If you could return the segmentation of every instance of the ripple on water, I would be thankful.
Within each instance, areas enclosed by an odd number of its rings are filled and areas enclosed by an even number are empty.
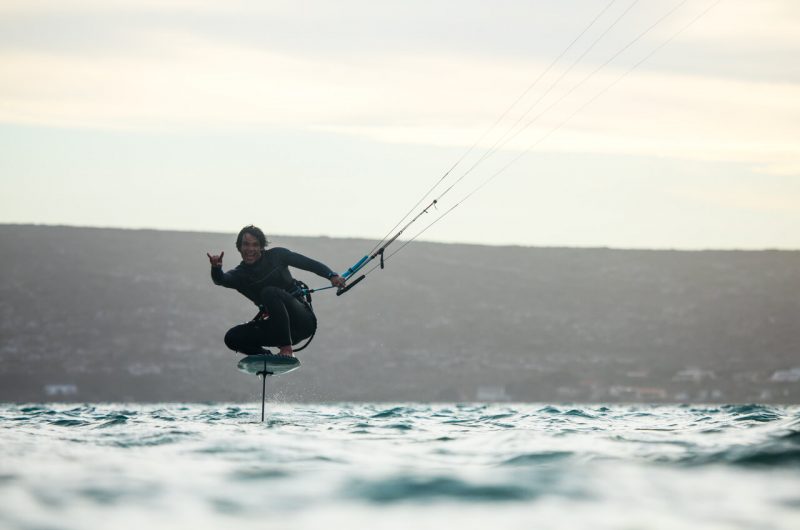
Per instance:
[[[800,466],[800,447],[794,448],[789,448],[777,447],[764,449],[756,452],[745,452],[741,455],[735,456],[729,460],[730,463],[745,466],[757,466],[776,467],[780,468],[788,466],[793,467]]]
[[[105,421],[101,424],[96,426],[97,429],[107,428],[120,425],[124,425],[128,423],[129,416],[122,414],[117,414],[115,415],[111,415],[104,417]]]
[[[40,413],[54,413],[54,411],[48,407],[40,405],[30,405],[28,406],[22,406],[19,410],[24,413],[33,413],[31,414]]]
[[[562,461],[571,457],[575,453],[568,451],[543,451],[541,452],[537,452],[521,454],[508,459],[500,463],[500,465],[507,466],[525,466],[538,465]]]
[[[249,467],[236,470],[230,475],[232,480],[248,482],[252,481],[264,481],[287,477],[289,474],[284,470],[273,467]]]
[[[584,418],[589,419],[596,419],[595,416],[583,410],[579,409],[572,409],[562,414],[567,416]]]
[[[444,499],[468,501],[513,501],[530,500],[538,495],[530,489],[517,484],[499,484],[475,483],[456,478],[443,476],[427,477],[404,475],[372,480],[362,480],[349,483],[345,489],[346,495],[373,503],[383,504],[407,502],[428,503]]]
[[[178,430],[169,430],[171,431],[151,434],[138,434],[118,436],[106,442],[105,445],[123,448],[144,447],[151,447],[179,443],[197,437],[196,433]]]
[[[537,412],[541,414],[561,414],[561,410],[556,407],[552,406],[546,406],[546,407],[539,409]]]
[[[382,426],[383,428],[402,431],[409,431],[414,429],[413,425],[409,423],[395,423],[391,424]]]
[[[516,416],[516,412],[503,412],[505,413],[500,413],[489,415],[485,415],[480,417],[479,421],[491,421],[503,419],[512,418]]]
[[[56,419],[58,420],[53,420],[49,422],[52,425],[63,427],[79,427],[83,426],[90,425],[90,422],[82,420],[72,419]]]
[[[0,487],[16,482],[19,478],[19,476],[14,474],[6,473],[2,473],[0,476]]]
[[[725,405],[720,408],[735,416],[734,421],[741,422],[768,422],[780,419],[781,415],[778,411],[771,407],[764,405],[749,404],[745,405]]]
[[[371,417],[376,419],[380,418],[384,418],[399,417],[404,416],[412,412],[412,410],[406,407],[402,407],[398,406],[375,413]]]
[[[136,518],[183,515],[181,510],[200,508],[206,527],[224,527],[237,515],[243,527],[260,522],[265,513],[300,514],[320,527],[330,522],[331,509],[341,509],[343,526],[356,526],[379,511],[398,509],[410,514],[446,509],[446,526],[461,527],[498,524],[497,514],[521,511],[552,514],[554,499],[564,517],[574,517],[572,527],[599,526],[604,516],[623,514],[619,527],[640,528],[643,505],[667,525],[677,520],[677,528],[692,528],[698,513],[708,514],[708,501],[720,504],[719,513],[709,514],[709,526],[732,528],[732,521],[751,521],[753,512],[777,530],[793,530],[796,525],[786,524],[800,508],[797,473],[800,469],[800,411],[797,407],[749,405],[689,406],[506,405],[454,404],[443,407],[409,404],[285,405],[274,409],[263,426],[258,421],[258,407],[221,404],[130,406],[99,405],[95,406],[53,405],[0,406],[0,469],[0,521],[21,521],[15,528],[62,528],[64,515],[77,507],[96,520],[129,513]],[[732,493],[727,501],[717,495],[720,483]],[[737,529],[760,530],[758,523],[736,525]],[[163,449],[116,449],[176,444]],[[474,509],[488,514],[485,520],[473,520]]]
[[[800,444],[800,429],[796,428],[790,428],[789,430],[782,433],[775,437],[777,438],[796,443]]]
[[[150,417],[157,420],[168,421],[173,422],[171,421],[176,421],[176,417],[169,411],[165,409],[158,409],[150,412]]]
[[[221,498],[215,497],[208,500],[210,504],[216,512],[226,515],[233,515],[240,514],[246,511],[246,506],[235,500],[228,498]]]

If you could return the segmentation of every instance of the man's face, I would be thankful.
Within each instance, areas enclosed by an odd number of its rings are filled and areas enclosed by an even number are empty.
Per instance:
[[[245,233],[242,240],[240,248],[240,253],[245,264],[249,265],[255,263],[260,257],[262,248],[257,238],[248,233]]]

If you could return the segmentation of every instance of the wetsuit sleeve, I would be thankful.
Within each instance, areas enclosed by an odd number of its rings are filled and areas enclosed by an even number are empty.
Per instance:
[[[221,265],[220,267],[211,267],[211,278],[214,284],[229,288],[237,288],[239,285],[238,276],[231,271],[223,273]]]
[[[325,264],[302,255],[283,248],[278,249],[274,249],[281,252],[279,254],[281,261],[284,265],[294,267],[314,273],[324,278],[329,278],[336,274]]]

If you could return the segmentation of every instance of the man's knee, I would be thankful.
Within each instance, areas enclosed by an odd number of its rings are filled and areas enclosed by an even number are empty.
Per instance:
[[[230,349],[234,351],[240,351],[242,346],[243,346],[242,341],[241,331],[238,326],[228,330],[224,338],[224,342],[226,346]]]

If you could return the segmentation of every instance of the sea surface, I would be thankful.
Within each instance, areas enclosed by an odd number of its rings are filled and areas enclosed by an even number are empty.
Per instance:
[[[581,529],[800,529],[800,407],[748,405],[704,406],[489,404],[299,404],[267,402],[266,421],[260,422],[260,404],[184,404],[128,405],[0,404],[0,529],[78,529],[235,528],[326,529]]]

